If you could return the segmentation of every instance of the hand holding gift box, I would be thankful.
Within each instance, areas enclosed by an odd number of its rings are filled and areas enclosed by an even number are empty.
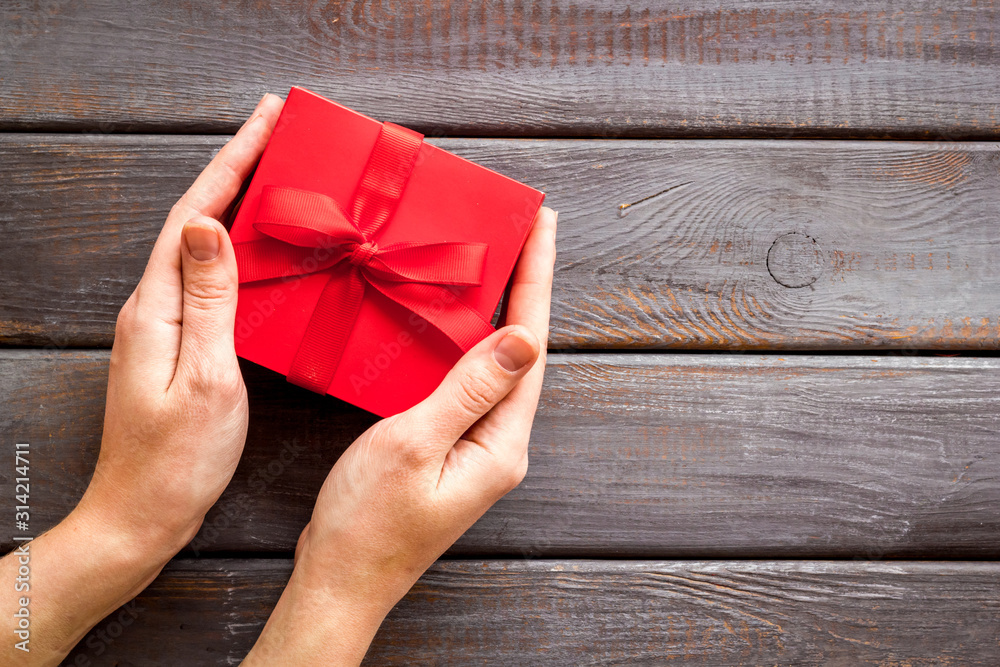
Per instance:
[[[396,222],[408,195],[387,185],[395,159],[377,170],[361,164],[360,193],[373,173],[379,186],[345,204],[313,183],[259,183],[253,215],[244,219],[241,268],[233,242],[220,222],[268,144],[283,104],[268,94],[233,139],[225,145],[169,213],[140,282],[119,313],[110,367],[101,451],[92,479],[78,506],[56,526],[30,542],[33,583],[31,653],[54,665],[107,613],[145,587],[182,547],[204,548],[218,537],[219,518],[230,521],[230,510],[205,518],[238,468],[247,433],[248,401],[234,347],[238,295],[242,300],[250,336],[273,315],[280,324],[300,318],[308,329],[318,303],[300,299],[306,281],[325,278],[317,293],[346,275],[347,301],[336,304],[348,321],[398,282],[443,289],[440,304],[387,296],[383,305],[395,305],[450,341],[482,327],[487,297],[472,292],[490,285],[493,235],[435,238],[433,225],[410,240],[382,240],[383,226]],[[512,279],[504,327],[471,347],[424,401],[367,429],[338,459],[320,493],[312,517],[297,544],[295,566],[289,584],[245,664],[310,664],[337,656],[337,661],[359,663],[385,614],[435,558],[525,474],[530,429],[542,382],[554,256],[555,214],[541,208]],[[401,360],[419,338],[399,339],[379,346]],[[29,639],[0,651],[4,665],[19,661]],[[23,551],[0,560],[0,568],[12,576],[24,563]],[[26,593],[11,589],[6,601],[28,609],[14,598]],[[385,207],[376,198],[387,192],[394,203]],[[413,168],[419,169],[423,148],[417,148]],[[240,268],[248,287],[237,290]],[[462,317],[474,317],[466,332]]]
[[[421,135],[391,123],[382,124],[302,89],[293,88],[230,232],[236,250],[241,282],[236,332],[239,355],[286,375],[293,384],[336,396],[383,416],[400,412],[427,397],[461,355],[494,330],[489,324],[544,194],[422,141]]]

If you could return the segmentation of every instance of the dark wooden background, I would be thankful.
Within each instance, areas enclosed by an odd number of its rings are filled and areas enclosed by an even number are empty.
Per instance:
[[[87,485],[99,447],[108,355],[116,312],[136,284],[165,212],[263,95],[301,84],[363,112],[421,130],[436,144],[544,190],[560,217],[549,370],[531,443],[532,466],[523,484],[474,526],[391,614],[370,651],[371,664],[457,664],[996,665],[1000,657],[1000,316],[1000,58],[994,2],[657,2],[482,0],[478,3],[290,0],[131,3],[123,0],[5,0],[0,9],[0,421],[7,453],[16,441],[32,442],[33,526],[42,530],[68,513]],[[244,364],[253,410],[245,460],[197,539],[134,604],[135,622],[124,628],[104,623],[109,642],[88,637],[74,653],[97,665],[232,665],[246,655],[289,574],[291,551],[329,466],[374,417],[337,401],[303,392],[269,371]],[[11,469],[0,467],[1,496],[13,504]]]

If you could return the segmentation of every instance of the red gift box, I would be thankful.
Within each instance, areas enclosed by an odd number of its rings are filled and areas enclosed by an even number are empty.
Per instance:
[[[230,229],[240,275],[235,347],[239,356],[283,374],[294,384],[337,397],[384,417],[403,411],[428,396],[462,354],[493,330],[489,325],[545,194],[422,141],[422,135],[390,123],[381,123],[303,89],[293,87]]]

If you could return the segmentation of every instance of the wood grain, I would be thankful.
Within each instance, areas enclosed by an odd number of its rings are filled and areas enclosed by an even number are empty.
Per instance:
[[[521,486],[495,506],[452,548],[452,555],[588,557],[717,558],[825,557],[996,558],[1000,553],[1000,359],[902,357],[609,354],[552,354],[532,437],[530,471]],[[199,554],[245,551],[289,553],[307,520],[321,483],[343,449],[376,419],[366,412],[294,387],[278,375],[246,363],[243,368],[250,394],[251,420],[246,452],[235,477],[190,549]],[[0,351],[0,428],[11,440],[32,443],[33,526],[41,531],[69,512],[86,487],[99,448],[108,357],[106,352],[7,351]],[[13,497],[11,471],[0,469],[0,497]]]
[[[435,140],[438,145],[546,191],[549,205],[561,211],[550,345],[555,348],[661,348],[703,350],[807,350],[896,349],[995,350],[1000,348],[1000,303],[993,268],[1000,263],[1000,144],[988,143],[682,141],[498,140]],[[5,288],[0,294],[0,343],[39,346],[110,346],[117,311],[137,282],[164,215],[225,139],[206,137],[0,134],[0,260]]]
[[[988,138],[1000,135],[1000,62],[995,37],[999,23],[993,1],[841,2],[835,7],[819,0],[762,4],[749,0],[674,3],[559,0],[488,2],[323,0],[305,5],[294,0],[240,0],[222,5],[173,1],[153,3],[139,11],[122,0],[12,0],[0,8],[0,129],[233,132],[265,91],[283,93],[292,84],[303,85],[381,119],[395,121],[430,134],[509,135],[666,136]]]
[[[669,664],[846,666],[863,665],[994,665],[1000,640],[1000,614],[995,603],[1000,591],[1000,563],[731,561],[701,562],[599,561],[513,561],[443,561],[432,567],[386,619],[364,663],[376,665],[418,664],[567,665]],[[84,639],[65,664],[170,666],[238,664],[252,646],[290,573],[287,560],[174,561],[131,607],[113,615]]]

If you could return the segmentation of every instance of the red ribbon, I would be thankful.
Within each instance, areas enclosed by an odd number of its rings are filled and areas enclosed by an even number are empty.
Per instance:
[[[352,200],[349,216],[333,199],[322,194],[285,187],[264,186],[253,227],[270,238],[235,244],[240,283],[319,273],[330,274],[287,375],[290,382],[319,393],[327,393],[358,315],[367,284],[432,324],[465,352],[494,330],[480,314],[457,299],[453,290],[443,286],[480,286],[488,245],[464,242],[376,244],[381,229],[391,219],[411,173],[423,138],[420,134],[391,123],[384,123]]]

